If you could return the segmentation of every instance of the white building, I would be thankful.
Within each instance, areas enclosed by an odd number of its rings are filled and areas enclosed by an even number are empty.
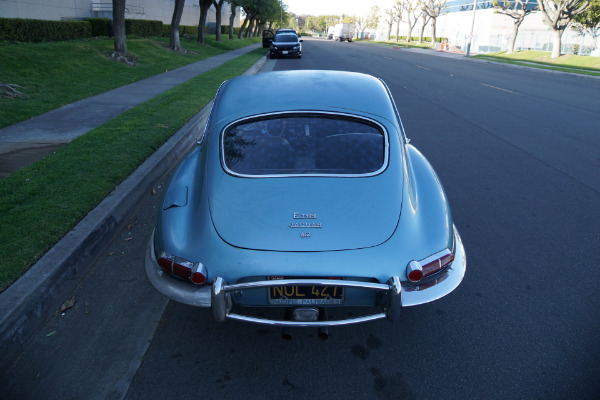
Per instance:
[[[507,50],[508,44],[513,32],[513,19],[496,11],[490,0],[479,1],[475,16],[473,21],[473,0],[457,0],[449,3],[444,13],[437,20],[436,38],[447,38],[450,46],[466,51],[473,25],[473,35],[471,43],[471,52],[480,53],[503,51]],[[553,41],[553,32],[544,22],[543,14],[538,11],[526,16],[519,29],[515,46],[515,50],[535,50],[550,51]],[[580,36],[568,26],[562,37],[562,47],[561,52],[565,54],[577,52],[582,55],[598,55],[596,40],[589,35]],[[380,25],[376,33],[370,33],[370,39],[385,40],[388,32],[388,26]],[[406,36],[408,32],[407,16],[405,12],[400,27],[399,36]],[[412,32],[413,37],[419,36],[421,25],[420,18]],[[431,37],[431,24],[427,24],[424,33],[424,37]],[[391,35],[395,35],[397,26],[393,26]]]
[[[112,18],[112,0],[0,0],[0,17],[7,18],[23,18],[53,20],[76,20],[84,18]],[[174,0],[127,0],[125,18],[130,19],[158,20],[170,25],[175,4]],[[199,21],[200,8],[197,0],[186,0],[181,20],[181,25],[197,26]],[[231,11],[229,3],[224,3],[222,10],[222,25],[228,25]],[[207,19],[207,25],[215,24],[216,8],[210,7]],[[239,8],[237,9],[234,26],[240,27]]]

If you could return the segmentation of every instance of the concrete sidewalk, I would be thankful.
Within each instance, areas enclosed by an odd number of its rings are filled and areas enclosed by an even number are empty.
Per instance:
[[[169,172],[197,141],[212,105],[211,101],[112,192],[75,227],[20,278],[0,295],[0,367],[7,368],[22,349],[58,310],[67,297],[75,288],[104,249],[114,238],[147,193],[151,191],[157,180]],[[33,129],[17,141],[7,133],[0,135],[4,148],[20,145],[27,150],[40,143],[55,143],[61,145],[83,134],[116,115],[154,96],[227,61],[257,48],[258,44],[207,59],[176,70],[165,73],[107,93],[118,92],[118,97],[109,96],[110,103],[101,95],[62,108],[27,122]],[[245,74],[254,74],[265,64],[266,56],[252,66]],[[115,104],[115,99],[123,99],[120,105]],[[81,129],[81,124],[85,124],[87,130]]]
[[[11,173],[42,158],[58,148],[124,112],[184,82],[261,46],[261,43],[249,46],[205,59],[174,70],[165,72],[107,92],[78,101],[14,125],[0,129],[0,179]]]

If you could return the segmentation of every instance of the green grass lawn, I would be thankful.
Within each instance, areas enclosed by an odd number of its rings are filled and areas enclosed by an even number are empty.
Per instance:
[[[401,40],[397,41],[393,40],[387,41],[374,41],[368,40],[370,41],[363,41],[364,43],[368,43],[377,44],[395,47],[410,48],[422,48],[427,49],[431,48],[431,43],[427,42],[419,43],[414,41],[408,42]]]
[[[211,99],[222,82],[243,73],[267,52],[259,48],[176,87],[128,111],[73,141],[45,158],[0,180],[0,213],[2,220],[0,231],[0,290],[4,290],[31,266],[113,190],[119,184],[152,154]],[[182,56],[170,52],[164,48],[162,40],[140,40],[128,41],[128,47],[139,56],[142,64],[148,66],[129,67],[104,59],[102,52],[107,50],[108,41],[69,42],[74,49],[69,49],[68,43],[34,45],[31,53],[46,54],[44,64],[55,71],[61,69],[52,65],[48,52],[57,55],[57,47],[65,52],[58,63],[74,72],[95,67],[91,64],[100,63],[111,70],[110,74],[96,70],[112,82],[103,87],[117,86],[223,51],[219,46],[193,47],[198,54]],[[19,63],[28,71],[25,75],[34,77],[40,86],[29,94],[43,96],[44,92],[56,89],[44,67],[35,68],[28,63],[35,63],[36,58],[21,54]],[[71,89],[76,87],[91,94],[99,91],[78,76]],[[154,55],[161,67],[149,66]],[[254,41],[237,41],[236,45],[248,45]],[[61,78],[66,83],[67,72],[60,72]],[[193,44],[186,41],[183,45],[190,50]],[[1,108],[12,101],[4,99]],[[98,85],[102,79],[91,77]],[[87,97],[80,94],[69,99]],[[17,70],[11,72],[18,77]],[[65,97],[69,90],[64,88]],[[35,114],[33,106],[30,113]]]
[[[508,63],[538,68],[549,69],[582,74],[595,75],[600,75],[600,57],[569,55],[563,55],[557,58],[551,58],[550,52],[534,51],[519,51],[509,54],[504,52],[478,55],[472,57],[476,58]]]
[[[192,38],[181,38],[182,47],[191,52],[186,54],[178,54],[168,50],[168,38],[127,39],[128,51],[137,57],[139,65],[133,68],[111,60],[109,56],[113,49],[113,40],[108,38],[32,44],[12,44],[0,46],[0,83],[19,85],[26,98],[9,99],[0,97],[0,128],[8,126],[81,99],[85,98],[197,61],[260,41],[256,38],[230,41],[226,38],[220,43],[209,37],[206,45],[202,45]]]

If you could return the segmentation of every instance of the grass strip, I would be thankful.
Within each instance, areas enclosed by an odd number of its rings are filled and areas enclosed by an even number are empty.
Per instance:
[[[538,51],[520,51],[507,54],[504,52],[478,55],[472,56],[475,58],[535,68],[545,69],[572,73],[596,76],[600,76],[600,58],[596,57],[571,55],[564,55],[554,59],[550,57],[550,53]]]
[[[181,38],[182,47],[190,52],[183,54],[168,51],[168,38],[128,38],[127,43],[129,52],[137,57],[139,65],[135,68],[113,61],[110,56],[114,46],[113,40],[108,38],[31,44],[12,44],[0,46],[0,83],[20,85],[19,90],[27,96],[23,98],[0,98],[0,129],[62,106],[151,76],[261,41],[256,38],[231,41],[227,39],[222,42],[217,42],[210,36],[206,45],[202,45],[192,38]]]
[[[362,41],[363,43],[367,43],[383,45],[394,47],[403,48],[414,48],[431,49],[432,47],[431,43],[427,42],[427,43],[424,42],[420,44],[416,42],[396,41],[394,40],[392,41]]]
[[[76,139],[45,158],[0,180],[0,214],[2,218],[0,229],[0,291],[4,290],[31,266],[109,194],[117,186],[204,106],[212,99],[221,83],[243,73],[267,52],[259,48],[222,65],[174,88],[124,113],[101,126]]]

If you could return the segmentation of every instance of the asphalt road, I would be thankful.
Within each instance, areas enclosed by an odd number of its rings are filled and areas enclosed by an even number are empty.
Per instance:
[[[395,326],[384,321],[333,329],[327,342],[319,340],[313,330],[294,330],[291,342],[283,341],[278,329],[230,321],[220,324],[213,322],[209,312],[167,301],[153,291],[143,276],[142,259],[164,178],[156,184],[157,195],[148,195],[147,201],[76,291],[74,307],[52,320],[0,381],[0,398],[100,398],[153,399],[176,398],[257,398],[506,399],[596,399],[600,397],[600,278],[597,272],[600,255],[600,80],[453,58],[424,55],[419,52],[361,44],[305,39],[302,59],[269,60],[266,69],[340,69],[370,73],[385,79],[399,108],[407,134],[435,167],[450,199],[454,221],[462,236],[468,257],[466,278],[456,291],[436,302],[403,310],[402,320]]]

